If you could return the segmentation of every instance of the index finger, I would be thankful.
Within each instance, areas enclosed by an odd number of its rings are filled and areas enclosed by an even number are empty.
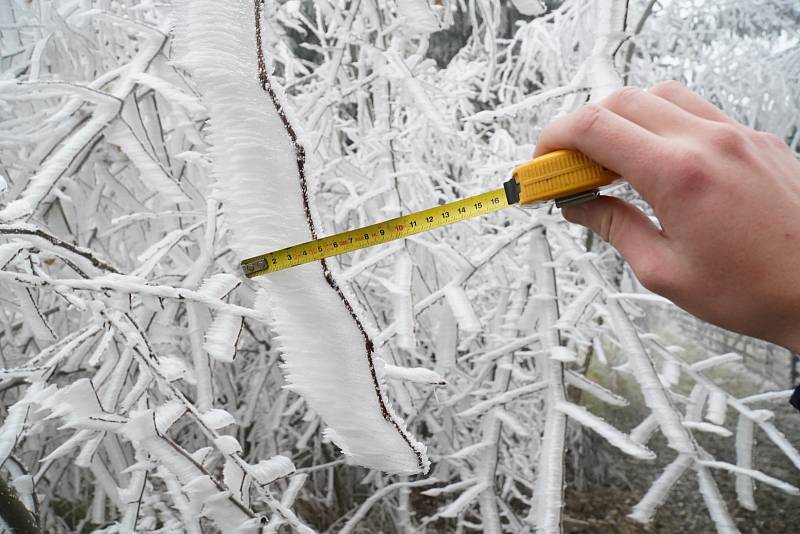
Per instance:
[[[599,105],[587,104],[580,109],[556,119],[544,128],[539,137],[534,153],[534,157],[559,149],[571,149],[580,151],[593,160],[623,177],[652,205],[656,197],[657,184],[660,178],[664,177],[667,170],[664,162],[669,161],[670,143],[666,138],[661,137]]]

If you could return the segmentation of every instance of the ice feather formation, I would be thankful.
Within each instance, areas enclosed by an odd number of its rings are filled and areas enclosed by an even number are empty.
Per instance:
[[[219,195],[232,236],[231,245],[241,259],[316,237],[305,173],[305,155],[296,133],[300,125],[289,121],[287,109],[268,72],[267,52],[263,52],[261,2],[241,0],[228,2],[209,1],[188,3],[179,16],[184,53],[181,60],[192,72],[211,117],[211,142]],[[374,346],[365,324],[324,261],[273,274],[256,280],[265,290],[278,341],[285,358],[284,368],[291,388],[299,393],[330,427],[327,433],[353,464],[400,473],[426,472],[429,465],[425,447],[414,439],[390,405],[374,361]]]

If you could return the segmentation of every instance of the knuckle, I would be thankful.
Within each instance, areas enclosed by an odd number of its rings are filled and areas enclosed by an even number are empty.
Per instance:
[[[679,191],[695,194],[706,188],[710,180],[710,177],[705,159],[701,153],[693,149],[678,150],[670,163],[673,187]]]
[[[741,156],[746,152],[747,146],[747,140],[742,129],[734,125],[726,124],[721,124],[713,128],[710,139],[713,146],[718,150],[727,155],[734,156]]]
[[[685,89],[685,86],[681,83],[677,81],[673,80],[666,80],[658,83],[651,88],[650,92],[656,95],[661,97],[673,95]]]
[[[575,125],[576,134],[581,135],[586,135],[595,132],[598,124],[602,117],[602,115],[605,111],[602,107],[595,104],[587,104],[576,112]]]
[[[769,132],[757,132],[757,137],[767,144],[773,146],[784,146],[785,144],[784,140],[779,136],[773,133]]]
[[[640,88],[631,86],[626,86],[611,93],[605,100],[605,102],[610,109],[615,109],[625,105],[638,98],[644,93]]]

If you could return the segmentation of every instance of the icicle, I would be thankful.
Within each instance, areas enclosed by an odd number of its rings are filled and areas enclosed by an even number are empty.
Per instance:
[[[235,359],[236,353],[236,346],[242,330],[243,320],[241,317],[224,313],[219,313],[211,324],[206,333],[203,348],[216,360],[225,363],[231,363]]]

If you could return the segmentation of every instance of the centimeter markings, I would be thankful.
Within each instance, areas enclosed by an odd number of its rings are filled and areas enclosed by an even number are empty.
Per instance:
[[[428,209],[391,219],[375,224],[336,234],[243,260],[242,265],[247,277],[251,278],[260,275],[285,269],[306,263],[407,237],[419,233],[502,209],[509,205],[503,187],[492,191]]]

